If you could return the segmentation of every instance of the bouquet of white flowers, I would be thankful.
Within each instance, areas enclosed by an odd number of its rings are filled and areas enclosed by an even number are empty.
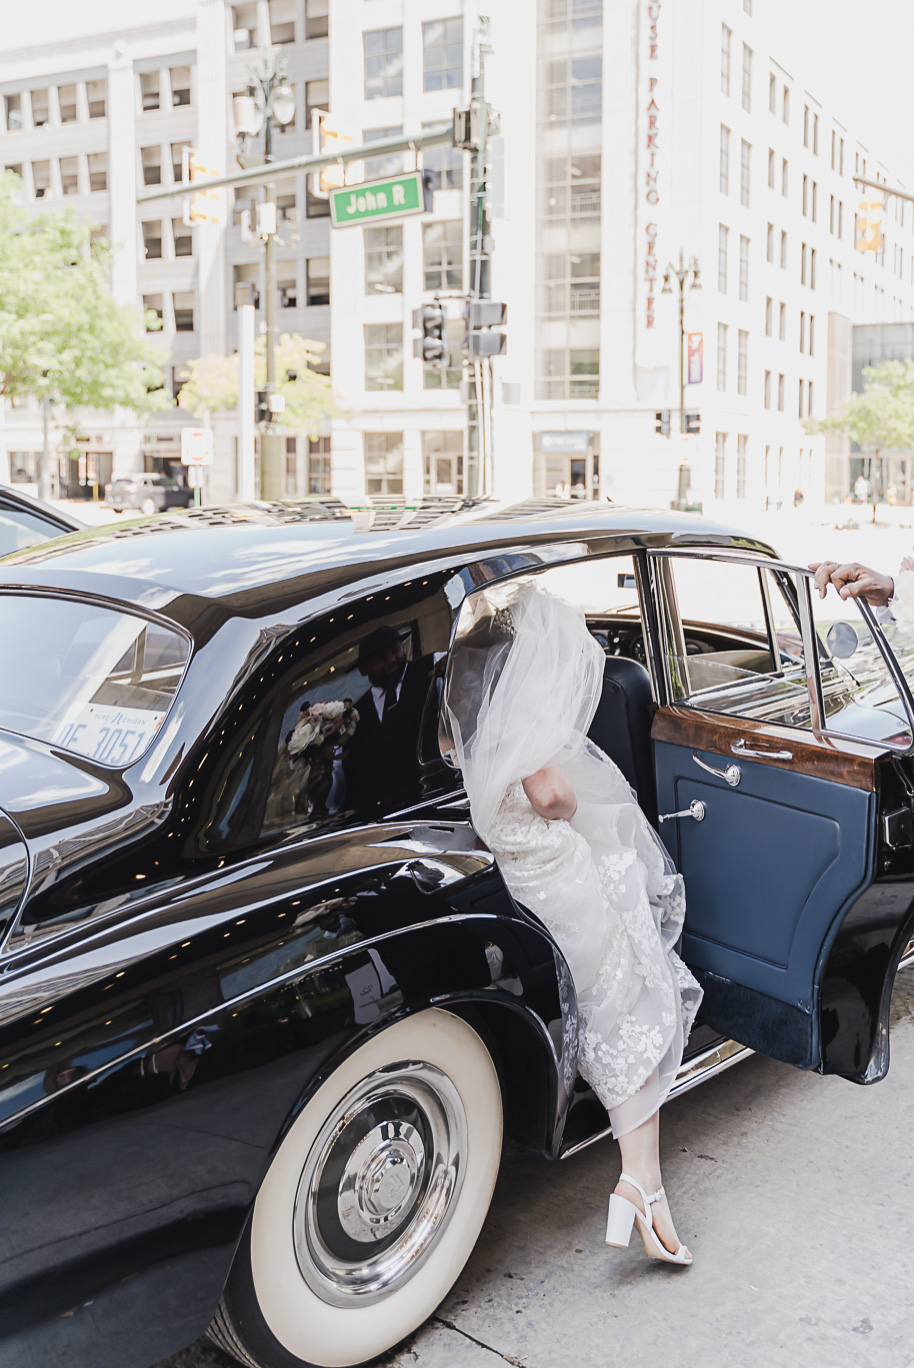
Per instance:
[[[351,706],[347,707],[341,700],[314,703],[301,715],[289,738],[287,748],[290,756],[299,757],[313,747],[319,747],[325,740],[337,745],[345,745],[353,736],[359,721],[358,710]]]

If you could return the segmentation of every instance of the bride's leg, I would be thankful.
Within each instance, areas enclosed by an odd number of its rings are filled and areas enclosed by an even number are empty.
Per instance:
[[[626,1123],[630,1124],[650,1107],[658,1090],[658,1078],[655,1072],[640,1091],[618,1108],[610,1109],[610,1119],[621,1150],[622,1170],[635,1178],[650,1195],[662,1185],[659,1151],[659,1108],[654,1109],[647,1119],[627,1130]],[[676,1252],[679,1244],[667,1199],[663,1197],[650,1208],[656,1234],[671,1253]],[[621,1180],[614,1190],[643,1210],[644,1204],[636,1189]]]

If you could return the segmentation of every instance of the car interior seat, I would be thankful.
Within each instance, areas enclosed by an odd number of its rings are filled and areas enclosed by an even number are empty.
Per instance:
[[[656,827],[658,822],[657,801],[651,734],[652,721],[656,706],[653,699],[649,674],[643,665],[626,657],[606,656],[602,693],[589,733],[590,739],[616,763],[637,795],[639,803],[652,825]]]

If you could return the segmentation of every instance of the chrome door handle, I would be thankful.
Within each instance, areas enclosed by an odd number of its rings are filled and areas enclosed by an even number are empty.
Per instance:
[[[674,813],[661,815],[659,817],[659,822],[681,818],[692,818],[698,822],[703,821],[706,815],[706,808],[704,803],[700,800],[694,799],[690,804],[688,809]]]
[[[749,747],[745,740],[740,739],[730,745],[732,753],[745,757],[768,759],[793,760],[793,753],[788,750],[753,749]]]
[[[728,785],[733,788],[739,785],[741,777],[741,773],[737,765],[731,763],[722,769],[716,768],[708,764],[699,758],[697,752],[693,751],[692,758],[696,764],[707,772],[717,777],[723,778]]]

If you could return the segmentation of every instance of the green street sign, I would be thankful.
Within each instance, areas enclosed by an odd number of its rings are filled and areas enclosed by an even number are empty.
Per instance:
[[[431,211],[431,193],[427,189],[422,170],[408,173],[334,190],[330,195],[331,218],[333,226],[345,226],[381,220],[395,219]]]

